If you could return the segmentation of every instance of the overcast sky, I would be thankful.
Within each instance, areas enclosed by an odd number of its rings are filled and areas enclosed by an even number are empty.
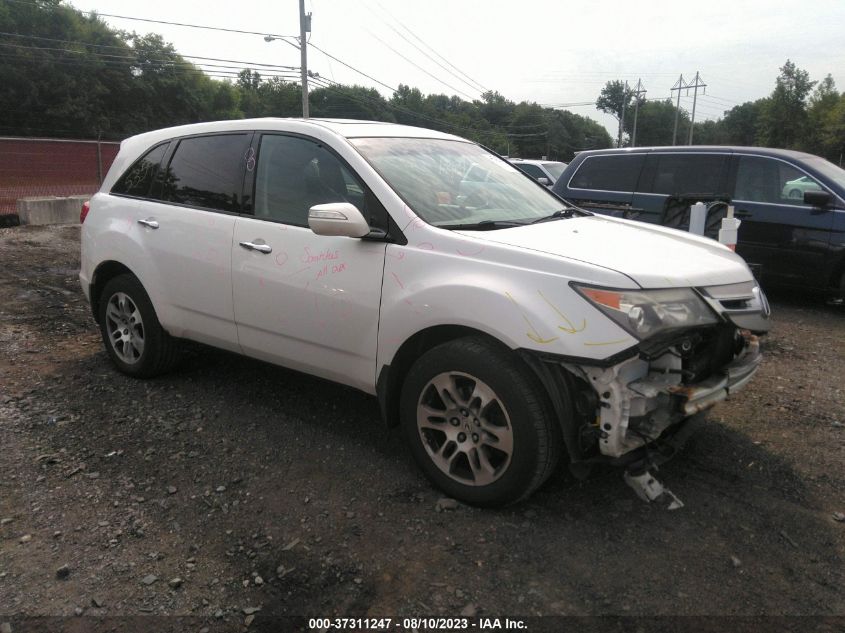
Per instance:
[[[498,91],[510,99],[557,105],[594,101],[605,82],[616,79],[643,82],[649,99],[666,98],[681,73],[690,81],[698,70],[707,87],[696,108],[696,120],[716,118],[735,104],[765,96],[771,93],[779,69],[788,57],[817,81],[831,72],[840,91],[845,90],[845,0],[807,0],[803,3],[779,0],[710,0],[706,2],[607,0],[568,2],[564,0],[400,0],[306,0],[306,12],[313,12],[311,43],[390,87],[405,83],[428,93],[457,94],[463,98],[478,98],[481,87]],[[285,35],[299,35],[298,0],[205,1],[167,0],[72,0],[76,9]],[[299,66],[299,51],[281,41],[265,42],[262,37],[137,22],[108,17],[107,23],[120,29],[159,33],[182,54]],[[336,81],[373,86],[389,98],[390,91],[310,48],[308,68]],[[590,105],[567,107],[573,112],[593,117],[614,130],[615,122]],[[691,108],[692,95],[681,98],[681,107]]]

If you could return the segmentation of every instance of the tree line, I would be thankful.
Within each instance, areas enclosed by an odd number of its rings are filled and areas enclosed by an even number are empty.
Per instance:
[[[112,29],[94,14],[85,14],[58,0],[37,0],[33,2],[0,2],[0,135],[119,139],[148,130],[193,122],[263,116],[294,117],[301,115],[301,89],[292,70],[246,68],[229,59],[190,61],[160,36]],[[314,73],[309,98],[311,116],[378,120],[431,128],[470,138],[506,155],[569,161],[577,151],[612,147],[615,143],[602,124],[587,117],[527,102],[515,102],[494,91],[483,92],[480,99],[469,101],[443,94],[424,94],[418,89],[401,83],[388,99],[371,87],[338,84]],[[695,144],[738,144],[803,149],[839,162],[845,143],[845,94],[838,93],[831,75],[816,83],[806,73],[787,60],[769,97],[735,106],[717,120],[694,123]],[[641,100],[637,112],[637,145],[671,145],[676,109],[670,101]],[[628,140],[633,129],[633,95],[619,82],[608,82],[596,101],[598,109],[619,117],[625,101],[624,132]],[[687,138],[690,119],[686,112],[679,111],[678,140]]]
[[[296,117],[301,115],[301,89],[292,74],[273,69],[262,71],[242,67],[236,75],[225,59],[195,63],[184,57],[158,35],[114,30],[93,14],[84,14],[58,0],[38,0],[32,3],[0,3],[0,113],[0,135],[119,139],[148,130],[194,122],[251,117]],[[516,103],[491,90],[472,102],[442,94],[422,94],[419,89],[400,84],[389,99],[365,86],[336,84],[315,74],[309,96],[310,116],[378,120],[432,128],[470,138],[504,154],[527,157],[546,157],[567,160],[578,150],[613,146],[611,137],[602,125],[587,117],[526,102]]]
[[[845,93],[839,93],[830,73],[820,81],[812,81],[808,72],[799,68],[788,59],[781,68],[772,93],[767,97],[737,105],[725,111],[721,118],[694,123],[693,144],[759,146],[805,151],[822,156],[838,164],[842,164],[845,150]],[[678,115],[677,144],[686,144],[691,118],[682,108],[680,112],[670,100],[640,100],[638,105],[636,145],[672,145],[676,114]],[[633,134],[635,95],[620,81],[611,81],[604,86],[597,101],[597,108],[620,119],[624,110],[623,131],[623,145],[630,144]]]

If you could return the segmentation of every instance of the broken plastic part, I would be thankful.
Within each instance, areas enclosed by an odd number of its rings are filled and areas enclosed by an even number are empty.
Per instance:
[[[673,510],[681,508],[684,504],[652,474],[647,470],[637,474],[633,474],[627,470],[624,474],[624,480],[636,493],[640,498],[647,502],[655,502],[663,506],[668,510]]]

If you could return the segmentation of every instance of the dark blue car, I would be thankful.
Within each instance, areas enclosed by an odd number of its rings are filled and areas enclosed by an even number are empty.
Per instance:
[[[596,212],[672,226],[673,202],[687,204],[691,200],[726,200],[734,204],[736,216],[742,220],[736,250],[750,264],[754,264],[764,284],[799,287],[845,296],[845,171],[821,157],[799,152],[765,148],[718,146],[688,146],[586,151],[577,155],[554,185],[553,192],[575,205]]]

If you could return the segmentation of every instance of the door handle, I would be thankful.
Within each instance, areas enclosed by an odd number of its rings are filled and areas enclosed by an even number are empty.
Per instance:
[[[272,248],[270,245],[262,243],[257,243],[246,241],[242,242],[238,242],[240,246],[248,250],[255,251],[259,252],[263,254],[268,254],[272,252]]]
[[[753,214],[749,211],[743,210],[738,210],[734,212],[734,216],[738,218],[745,218],[753,216],[751,215]]]
[[[146,219],[140,219],[137,221],[139,225],[140,224],[152,229],[159,229],[159,223],[151,217]]]

